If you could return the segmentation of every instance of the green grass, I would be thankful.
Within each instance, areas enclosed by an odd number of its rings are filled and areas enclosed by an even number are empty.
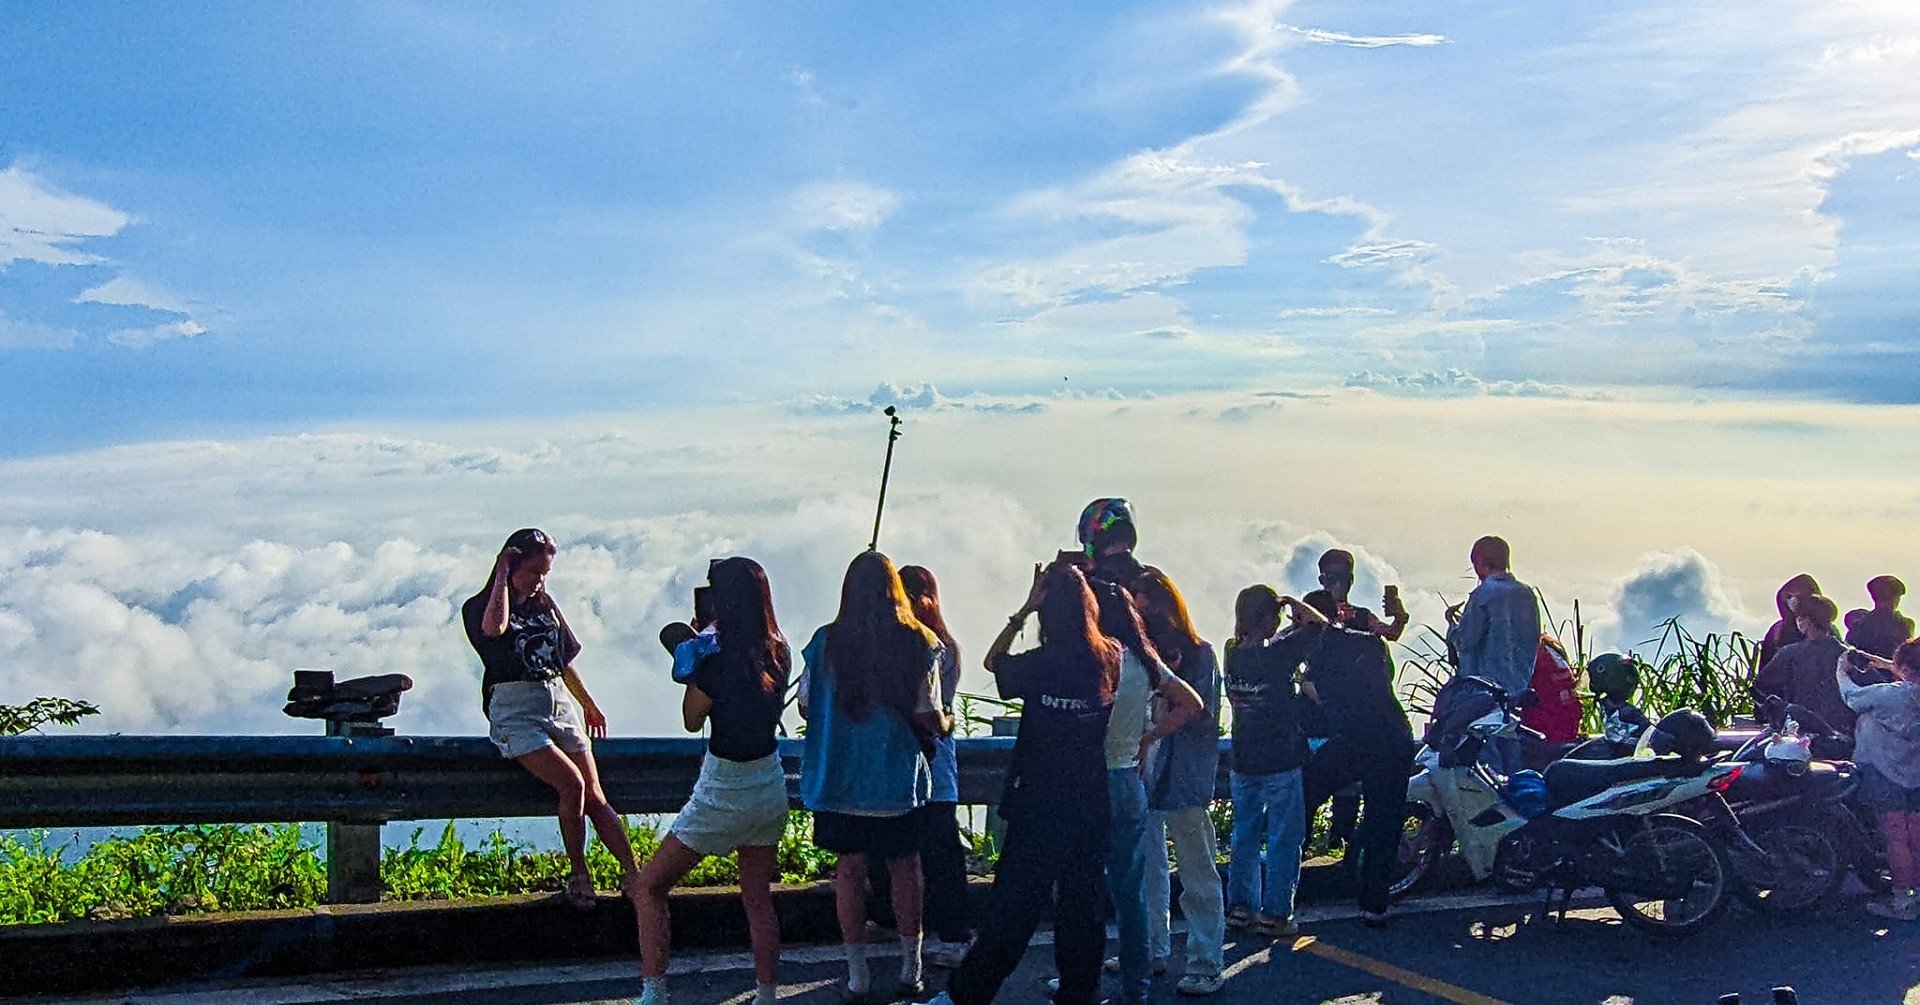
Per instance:
[[[318,906],[325,898],[325,861],[321,847],[305,839],[300,826],[288,825],[205,825],[148,828],[131,835],[108,837],[76,855],[73,847],[52,842],[44,830],[20,838],[0,835],[0,924],[40,924],[88,918],[101,919]],[[570,868],[562,852],[532,848],[494,831],[469,847],[450,822],[431,843],[421,843],[426,832],[416,829],[406,847],[385,849],[380,867],[386,898],[393,900],[461,899],[562,890]],[[830,877],[836,858],[812,844],[809,815],[793,812],[777,851],[781,882],[798,883]],[[731,857],[705,859],[685,880],[688,886],[726,886],[738,881],[737,864]],[[606,849],[596,841],[589,843],[588,864],[598,889],[616,890],[620,869]],[[654,824],[627,820],[628,835],[641,862],[657,849],[664,833]]]

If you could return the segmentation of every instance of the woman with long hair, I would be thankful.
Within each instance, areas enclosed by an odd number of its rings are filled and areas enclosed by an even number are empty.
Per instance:
[[[931,797],[923,812],[924,825],[919,848],[924,882],[923,928],[927,935],[924,956],[928,963],[948,968],[958,964],[972,938],[967,911],[966,846],[961,837],[957,818],[958,772],[955,746],[950,733],[933,736]],[[939,674],[941,708],[950,717],[961,676],[959,648],[944,620],[937,581],[931,572],[922,566],[906,565],[898,570],[915,616],[941,643]],[[870,913],[886,928],[895,924],[884,862],[869,858]]]
[[[1008,827],[993,882],[991,918],[934,1005],[988,1005],[1020,962],[1044,911],[1052,910],[1059,984],[1056,1005],[1092,1005],[1097,999],[1104,936],[1099,889],[1108,839],[1108,808],[1104,742],[1121,670],[1121,646],[1100,632],[1097,603],[1083,574],[1069,562],[1056,562],[1044,570],[1035,564],[1029,595],[991,645],[984,661],[1003,699],[1021,701],[1024,706],[999,810]],[[1017,654],[1009,652],[1030,615],[1039,612],[1039,646]]]
[[[856,557],[847,569],[836,619],[818,630],[803,651],[808,677],[808,729],[803,756],[801,790],[806,807],[814,813],[814,843],[839,855],[834,882],[837,915],[849,965],[848,996],[863,1001],[874,993],[866,963],[867,861],[870,856],[886,860],[902,955],[898,993],[915,996],[922,991],[922,885],[919,852],[923,808],[932,796],[931,737],[951,731],[951,720],[942,712],[939,670],[941,642],[915,615],[895,566],[885,555],[871,550]]]
[[[668,835],[641,873],[636,905],[643,965],[642,1005],[666,1005],[670,944],[668,892],[705,857],[738,853],[741,901],[747,917],[757,985],[754,1005],[772,1005],[776,995],[780,937],[770,887],[777,873],[776,847],[784,832],[788,808],[784,773],[777,749],[777,732],[791,667],[790,654],[774,614],[767,577],[759,564],[741,556],[714,562],[708,572],[718,650],[699,658],[686,682],[682,706],[684,727],[691,733],[710,727],[707,754],[690,800],[671,824]]]
[[[606,736],[606,720],[573,666],[582,647],[545,587],[558,550],[550,537],[538,529],[525,528],[511,534],[496,557],[487,586],[463,603],[462,618],[467,638],[483,663],[482,708],[489,721],[489,738],[502,755],[516,761],[557,793],[559,826],[571,870],[564,894],[569,903],[582,911],[596,906],[595,889],[584,857],[587,821],[623,869],[621,888],[631,897],[638,871],[622,819],[605,800],[590,742]]]
[[[1214,796],[1220,760],[1219,740],[1221,688],[1218,661],[1212,646],[1198,635],[1183,595],[1162,571],[1149,565],[1136,584],[1135,591],[1147,636],[1170,670],[1202,699],[1202,712],[1163,738],[1151,754],[1147,772],[1146,887],[1150,957],[1163,960],[1171,955],[1169,906],[1171,877],[1167,848],[1171,839],[1182,882],[1181,906],[1188,925],[1185,966],[1175,990],[1184,995],[1210,995],[1222,987],[1224,928],[1224,906],[1217,864],[1218,840],[1209,812]]]
[[[1099,584],[1095,589],[1101,632],[1122,645],[1120,677],[1104,743],[1110,819],[1107,883],[1119,927],[1119,952],[1114,965],[1120,976],[1119,1005],[1137,1005],[1148,997],[1154,971],[1164,971],[1168,961],[1150,958],[1146,882],[1148,808],[1143,766],[1153,745],[1204,713],[1203,701],[1189,684],[1171,672],[1145,628],[1132,590],[1113,584]]]

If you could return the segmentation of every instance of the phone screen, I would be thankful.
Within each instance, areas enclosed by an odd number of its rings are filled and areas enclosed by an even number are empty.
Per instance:
[[[699,586],[694,588],[693,593],[694,613],[693,624],[696,629],[703,629],[714,622],[711,599],[711,586]]]

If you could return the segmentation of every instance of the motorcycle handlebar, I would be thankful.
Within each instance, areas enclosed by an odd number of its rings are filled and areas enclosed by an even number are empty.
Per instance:
[[[1543,741],[1547,738],[1544,733],[1524,725],[1516,725],[1515,729],[1519,736],[1534,740]]]

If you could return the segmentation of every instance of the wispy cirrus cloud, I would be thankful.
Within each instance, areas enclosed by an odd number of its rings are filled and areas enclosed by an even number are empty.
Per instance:
[[[1446,36],[1432,33],[1413,33],[1389,35],[1356,35],[1314,28],[1307,28],[1290,25],[1280,25],[1285,29],[1314,44],[1333,45],[1367,49],[1400,46],[1427,47],[1445,44],[1450,41]]]

